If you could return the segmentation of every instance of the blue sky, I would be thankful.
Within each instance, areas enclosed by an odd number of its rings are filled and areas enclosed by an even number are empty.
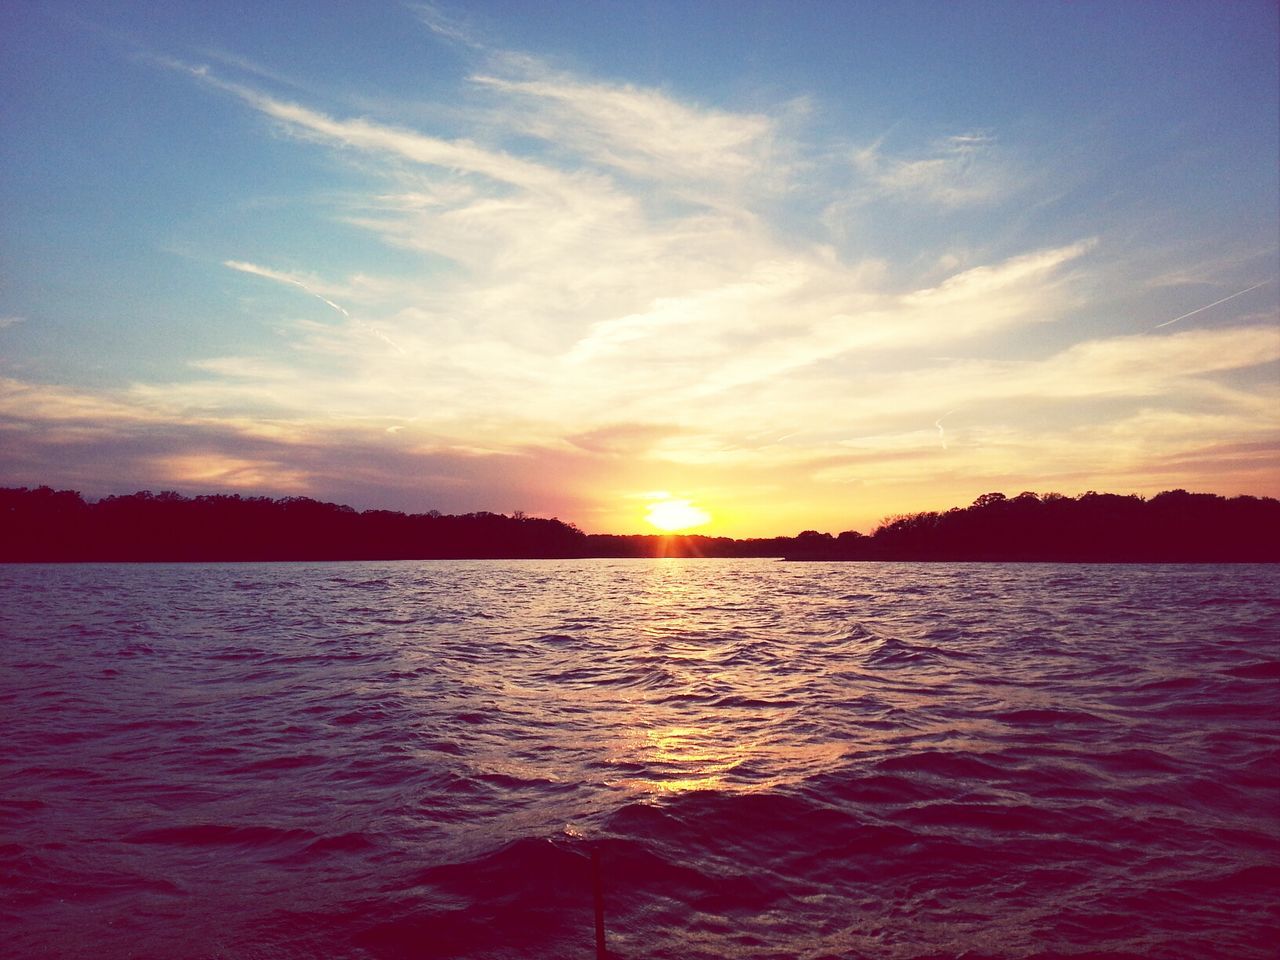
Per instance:
[[[6,4],[0,30],[0,483],[70,486],[94,496],[143,488],[304,495],[401,510],[520,510],[572,520],[589,530],[640,531],[654,503],[689,503],[711,517],[701,530],[739,535],[868,528],[886,514],[966,503],[987,490],[1154,492],[1170,488],[1280,495],[1280,221],[1277,10],[1273,3],[470,3],[53,3]]]

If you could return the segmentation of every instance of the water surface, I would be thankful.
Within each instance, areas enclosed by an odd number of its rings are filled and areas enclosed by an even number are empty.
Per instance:
[[[600,852],[611,951],[620,958],[1029,957],[1033,956],[1272,957],[1280,918],[1275,895],[1280,875],[1280,568],[1269,566],[790,564],[757,560],[580,561],[0,566],[0,916],[14,957],[549,958],[594,956],[588,851]]]

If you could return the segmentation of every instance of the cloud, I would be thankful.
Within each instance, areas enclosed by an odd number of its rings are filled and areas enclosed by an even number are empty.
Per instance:
[[[688,104],[662,91],[633,85],[584,80],[565,71],[555,70],[539,57],[496,47],[482,40],[476,31],[433,5],[413,7],[422,22],[435,34],[484,55],[489,68],[468,78],[471,84],[498,96],[491,101],[492,119],[507,131],[534,136],[577,158],[678,189],[681,181],[713,182],[720,186],[754,175],[777,175],[779,155],[772,149],[778,121],[762,113],[744,113]]]
[[[567,148],[597,164],[651,180],[668,182],[693,181],[737,182],[768,169],[775,121],[761,114],[740,114],[686,105],[658,91],[631,86],[576,82],[568,77],[547,75],[520,80],[477,74],[471,81],[512,98],[504,118],[518,129]]]
[[[483,49],[485,46],[474,31],[458,18],[449,14],[430,4],[419,3],[409,5],[421,22],[435,34],[445,39],[478,49]]]
[[[22,323],[26,322],[26,318],[21,316],[13,315],[7,316],[0,316],[0,329],[4,329]]]
[[[937,436],[926,426],[947,410],[1002,409],[1007,418],[1016,420],[1029,401],[1070,411],[1079,401],[1125,401],[1147,403],[1154,399],[1174,405],[1222,404],[1250,417],[1267,406],[1266,389],[1234,390],[1219,383],[1217,376],[1280,361],[1280,331],[1264,326],[1187,331],[1174,335],[1117,337],[1082,342],[1042,359],[1012,360],[968,359],[943,361],[902,370],[869,374],[854,388],[833,380],[798,400],[804,403],[831,398],[836,390],[843,392],[842,416],[829,414],[829,421],[846,427],[861,422],[910,420],[918,423],[931,444]],[[766,399],[785,410],[784,397],[770,393]],[[1266,420],[1277,421],[1274,411]]]
[[[235,489],[270,495],[305,495],[359,504],[414,510],[436,508],[457,513],[483,509],[521,509],[549,514],[588,513],[577,491],[565,489],[559,478],[572,473],[590,482],[603,482],[610,471],[608,459],[560,445],[523,444],[496,451],[415,433],[407,423],[403,432],[370,431],[357,423],[335,425],[320,418],[309,421],[265,421],[259,418],[212,417],[158,409],[148,394],[133,389],[115,395],[66,387],[24,384],[0,379],[0,444],[11,453],[0,466],[0,485],[69,484],[92,496],[165,487],[193,493]]]
[[[915,157],[896,157],[885,155],[882,140],[856,151],[852,158],[854,168],[861,177],[864,190],[869,187],[872,193],[904,201],[956,208],[986,203],[1004,197],[1018,183],[993,136],[976,132],[953,135],[934,141],[923,155]]]
[[[0,414],[13,422],[44,426],[62,423],[82,423],[87,427],[118,422],[149,422],[156,419],[152,413],[126,401],[113,398],[105,393],[29,382],[13,378],[0,377]]]
[[[260,134],[264,123],[288,135],[288,146],[348,164],[342,192],[306,189],[329,245],[322,264],[307,260],[315,246],[272,228],[208,256],[211,268],[249,292],[266,337],[115,389],[89,390],[14,380],[0,382],[0,428],[13,455],[5,476],[40,481],[61,476],[92,486],[216,485],[419,509],[522,509],[560,514],[608,530],[636,490],[670,489],[724,518],[717,496],[772,518],[836,510],[855,484],[866,498],[947,495],[1007,477],[1058,483],[1079,475],[1137,482],[1146,464],[1152,477],[1259,476],[1260,451],[1276,434],[1275,391],[1245,374],[1280,358],[1273,316],[1209,329],[1172,328],[1129,337],[1106,332],[1134,327],[1090,301],[1101,273],[1125,258],[1110,236],[1030,240],[1020,224],[1000,232],[994,210],[1024,185],[995,135],[958,133],[911,154],[877,143],[855,152],[795,135],[793,106],[747,111],[697,104],[675,92],[585,78],[484,45],[473,29],[425,6],[417,12],[432,31],[485,59],[456,89],[467,100],[448,136],[391,102],[321,109],[297,86],[285,100],[255,88],[270,71],[248,67],[250,83],[231,83],[207,67],[167,64],[241,106]],[[854,220],[834,242],[820,220],[845,205],[924,209],[911,234],[912,256],[890,259]],[[264,281],[325,303],[316,320],[259,293]],[[347,259],[343,242],[396,251],[387,261]],[[937,210],[951,217],[946,231],[930,229]]]
[[[679,429],[657,424],[612,424],[567,437],[567,441],[574,446],[592,453],[614,456],[632,456],[645,453],[651,449],[656,442],[679,433]]]
[[[382,124],[363,118],[339,119],[295,103],[280,100],[239,85],[220,84],[260,112],[276,120],[293,132],[332,144],[410,162],[483,177],[497,183],[550,194],[566,199],[592,187],[591,177],[573,177],[546,166],[497,150],[486,149],[466,139],[449,139],[430,136],[402,127]]]
[[[752,209],[752,198],[724,199],[683,210],[653,205],[663,191],[679,196],[690,179],[714,177],[722,182],[770,168],[770,147],[778,128],[768,117],[692,107],[654,90],[577,81],[524,58],[518,77],[478,76],[472,80],[502,101],[495,113],[512,137],[534,133],[577,162],[570,170],[469,141],[448,141],[366,119],[342,120],[222,83],[256,109],[303,134],[388,157],[387,178],[412,189],[380,192],[369,198],[369,212],[347,221],[399,246],[451,258],[466,275],[441,278],[431,297],[433,309],[410,308],[400,314],[412,327],[391,330],[389,337],[412,355],[426,348],[416,331],[431,324],[437,334],[431,348],[456,369],[504,371],[517,379],[535,363],[560,365],[552,376],[591,377],[629,386],[636,413],[648,414],[646,396],[714,393],[784,373],[856,349],[892,349],[923,341],[966,336],[1029,319],[1024,308],[1033,295],[996,301],[1028,275],[1042,276],[1088,249],[1081,243],[966,271],[941,286],[890,298],[874,287],[875,263],[841,264],[820,248],[795,248],[773,234]],[[238,260],[227,265],[302,287],[339,309],[311,280]],[[947,142],[951,157],[967,157],[990,146],[985,138],[958,135]],[[615,179],[609,168],[647,179],[644,191]],[[632,375],[616,379],[604,373],[620,362]],[[403,159],[429,169],[405,173]],[[470,333],[449,344],[459,325]]]
[[[897,487],[919,491],[912,509],[927,508],[930,500],[942,506],[956,505],[986,489],[1052,491],[1076,494],[1089,489],[1152,493],[1173,487],[1275,495],[1276,444],[1280,441],[1280,424],[1228,414],[1211,414],[1143,408],[1128,416],[1091,424],[1032,431],[1011,423],[992,423],[962,428],[963,442],[944,450],[929,441],[927,430],[877,439],[877,443],[813,463],[812,479],[826,485],[858,484],[872,488]]]
[[[884,352],[972,338],[1007,328],[1045,322],[1066,306],[1057,271],[1092,248],[1089,241],[1017,257],[1004,262],[957,273],[939,285],[900,295],[870,295],[849,290],[839,274],[824,276],[817,286],[822,292],[807,303],[809,322],[788,337],[773,338],[732,356],[700,384],[699,393],[718,392],[776,378],[823,361],[856,353]]]

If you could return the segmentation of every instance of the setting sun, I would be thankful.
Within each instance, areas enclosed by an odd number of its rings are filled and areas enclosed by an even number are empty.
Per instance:
[[[650,504],[646,519],[649,523],[665,532],[675,532],[706,524],[712,519],[710,514],[686,500],[676,499],[668,499]]]

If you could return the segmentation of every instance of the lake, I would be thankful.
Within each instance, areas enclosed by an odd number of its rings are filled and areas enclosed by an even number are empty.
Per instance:
[[[1280,565],[806,564],[758,560],[581,560],[0,566],[0,915],[9,956],[85,958],[594,958],[591,851],[599,856],[609,952],[618,958],[1273,957],[1280,913]]]

